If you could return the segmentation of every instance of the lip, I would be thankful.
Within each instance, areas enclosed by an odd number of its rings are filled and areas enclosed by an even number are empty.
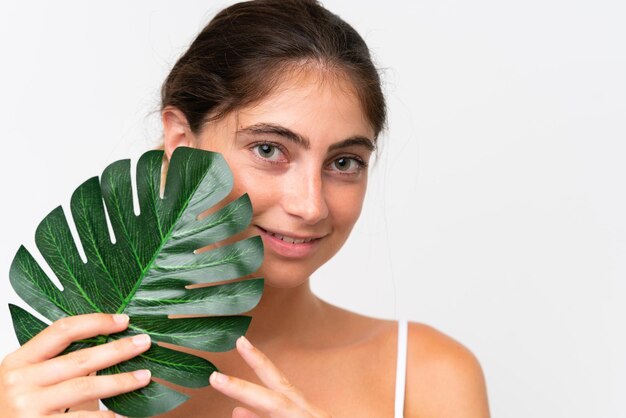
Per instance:
[[[268,230],[257,225],[255,226],[260,230],[262,239],[265,246],[270,248],[273,252],[287,258],[301,258],[309,256],[317,249],[323,236],[315,235],[309,235],[305,236],[281,231]],[[311,241],[300,243],[292,243],[284,241],[271,234],[276,234],[290,237],[296,239],[311,239]]]

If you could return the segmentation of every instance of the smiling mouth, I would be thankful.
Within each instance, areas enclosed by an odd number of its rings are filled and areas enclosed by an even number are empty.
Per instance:
[[[282,241],[293,244],[300,244],[312,242],[321,239],[318,237],[312,237],[298,238],[273,232],[265,229],[259,226],[257,227],[267,234]]]

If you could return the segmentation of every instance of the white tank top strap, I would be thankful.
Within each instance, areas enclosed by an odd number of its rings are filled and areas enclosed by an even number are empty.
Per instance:
[[[407,351],[407,345],[408,323],[406,319],[402,319],[398,321],[398,332],[397,355],[396,376],[395,393],[394,416],[396,418],[403,418],[404,414],[404,403],[405,391],[406,373]]]

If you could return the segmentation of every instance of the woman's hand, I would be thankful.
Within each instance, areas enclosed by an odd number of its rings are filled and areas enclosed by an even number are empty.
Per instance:
[[[0,416],[15,418],[64,417],[69,418],[74,417],[89,418],[118,416],[110,411],[72,412],[62,414],[66,409],[83,403],[109,397],[134,390],[147,385],[150,380],[150,371],[144,370],[113,375],[90,376],[90,374],[133,357],[147,350],[150,346],[150,338],[146,335],[140,335],[77,351],[61,356],[55,357],[75,341],[92,337],[120,332],[127,328],[129,320],[127,315],[88,314],[69,317],[56,321],[17,350],[6,356],[0,365]]]
[[[331,418],[329,414],[310,404],[299,390],[293,387],[277,367],[261,352],[250,344],[248,340],[242,336],[237,341],[236,346],[239,353],[253,370],[265,386],[258,385],[247,381],[215,372],[210,376],[210,383],[216,390],[251,407],[251,408],[272,418]],[[233,410],[232,418],[260,418],[257,414],[245,408],[238,407]]]

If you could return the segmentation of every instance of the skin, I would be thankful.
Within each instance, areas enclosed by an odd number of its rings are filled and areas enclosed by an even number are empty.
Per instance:
[[[162,111],[165,153],[169,156],[177,146],[192,146],[222,153],[233,171],[235,184],[231,199],[248,192],[254,208],[251,226],[232,240],[254,235],[262,236],[266,250],[264,262],[257,275],[267,280],[262,300],[251,313],[254,319],[245,338],[238,339],[236,349],[225,353],[205,353],[187,349],[183,351],[206,357],[218,364],[223,374],[212,374],[210,387],[186,391],[193,398],[164,417],[370,417],[393,416],[397,330],[397,322],[365,317],[326,303],[310,292],[309,276],[343,246],[359,216],[367,188],[367,165],[376,137],[348,80],[318,67],[305,71],[285,73],[283,80],[268,97],[206,124],[198,135],[191,132],[183,113],[171,106]],[[109,316],[102,314],[70,318],[57,322],[5,359],[0,366],[0,411],[2,416],[23,417],[55,416],[66,407],[83,408],[79,403],[130,390],[148,383],[145,377],[130,374],[107,377],[85,375],[138,354],[148,347],[125,341],[96,348],[100,352],[81,352],[51,359],[72,341],[87,336],[116,332],[126,327],[126,321],[116,322]],[[489,418],[484,378],[479,363],[468,349],[435,329],[419,323],[409,323],[405,417]],[[294,256],[287,244],[278,244],[267,231],[281,232],[292,237],[315,237],[314,243]],[[81,417],[114,416],[108,412],[84,412]]]

